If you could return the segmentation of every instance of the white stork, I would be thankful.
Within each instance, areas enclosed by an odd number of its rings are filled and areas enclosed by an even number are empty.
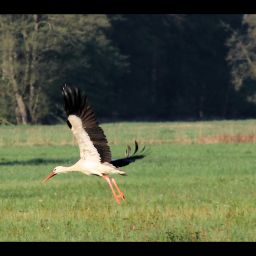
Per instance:
[[[106,137],[101,127],[99,126],[94,113],[91,107],[88,103],[87,97],[81,93],[77,87],[62,86],[62,93],[64,97],[64,104],[67,117],[67,123],[73,134],[79,146],[80,152],[80,159],[73,165],[68,167],[60,166],[55,167],[51,173],[44,179],[44,183],[54,176],[61,173],[66,173],[74,171],[78,171],[88,175],[96,175],[103,178],[109,185],[114,197],[118,204],[125,199],[125,196],[118,186],[114,178],[108,176],[112,174],[116,174],[125,175],[126,173],[119,168],[125,166],[136,160],[144,157],[143,150],[144,152],[145,146],[138,154],[138,145],[135,140],[135,149],[132,155],[130,155],[131,149],[129,145],[126,151],[126,157],[112,161],[111,152]]]

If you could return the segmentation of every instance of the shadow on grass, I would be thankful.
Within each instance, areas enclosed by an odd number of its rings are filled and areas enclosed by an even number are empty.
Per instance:
[[[38,165],[55,164],[53,163],[61,165],[69,163],[76,161],[72,159],[64,159],[66,160],[60,159],[52,159],[34,158],[36,159],[22,160],[9,160],[1,159],[0,164],[0,166],[4,166],[21,165]]]

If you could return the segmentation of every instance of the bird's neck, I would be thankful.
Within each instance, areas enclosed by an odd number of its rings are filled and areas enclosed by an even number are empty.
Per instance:
[[[76,171],[74,167],[76,166],[73,165],[71,166],[63,166],[62,169],[63,174],[64,173],[74,171]]]

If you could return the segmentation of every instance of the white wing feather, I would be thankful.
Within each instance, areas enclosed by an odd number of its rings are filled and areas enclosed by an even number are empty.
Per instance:
[[[87,132],[84,130],[81,119],[75,115],[69,115],[68,118],[69,122],[71,123],[72,127],[71,129],[76,140],[79,146],[80,152],[80,158],[86,160],[96,162],[100,162],[101,160],[100,156],[97,150],[94,146]]]

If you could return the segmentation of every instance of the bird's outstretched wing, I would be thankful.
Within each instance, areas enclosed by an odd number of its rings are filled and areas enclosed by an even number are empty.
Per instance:
[[[131,148],[128,144],[126,151],[126,156],[125,158],[115,159],[117,160],[112,160],[110,163],[116,167],[120,167],[128,165],[133,162],[139,159],[141,159],[145,157],[145,146],[139,151],[138,152],[139,147],[137,141],[135,141],[135,147],[134,151],[132,155],[130,155],[131,151]]]
[[[75,87],[64,85],[62,88],[62,93],[64,97],[64,105],[67,116],[67,123],[76,139],[80,149],[80,155],[81,159],[90,159],[94,161],[107,162],[111,162],[111,152],[105,135],[101,127],[99,126],[94,113],[91,107],[88,103],[87,97],[81,93],[79,89]]]

